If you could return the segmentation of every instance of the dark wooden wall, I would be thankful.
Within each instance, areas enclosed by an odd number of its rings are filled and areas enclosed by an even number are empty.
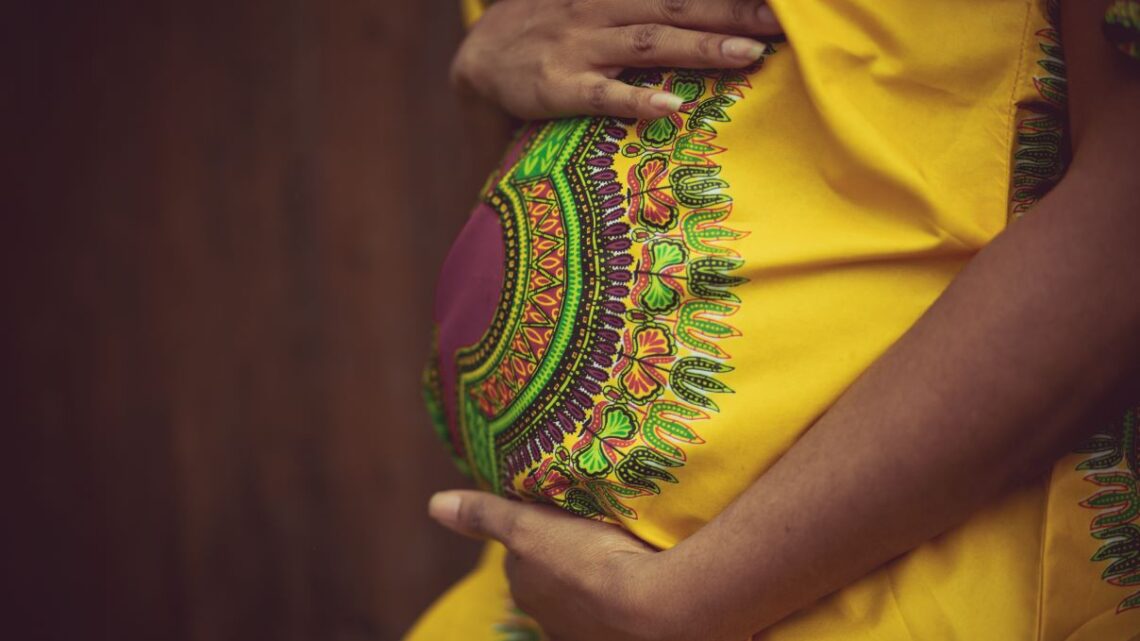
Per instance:
[[[2,253],[5,473],[4,615],[0,635],[7,639],[322,640],[397,639],[426,605],[469,566],[477,549],[432,526],[424,514],[430,492],[462,483],[432,436],[419,400],[418,374],[426,348],[434,274],[478,187],[497,144],[473,137],[446,85],[446,66],[462,30],[453,0],[214,0],[127,2],[29,2],[4,22],[4,249]]]

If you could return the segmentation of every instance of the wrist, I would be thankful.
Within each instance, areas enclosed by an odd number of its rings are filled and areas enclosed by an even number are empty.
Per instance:
[[[710,541],[705,537],[695,536],[670,549],[656,554],[653,586],[650,590],[654,609],[662,615],[668,626],[668,634],[663,640],[739,641],[750,638],[753,632],[751,612],[760,604],[750,604],[741,598],[739,575],[746,570],[742,567],[736,573],[724,568],[715,568],[710,559],[737,556],[720,541]]]
[[[706,598],[709,590],[715,590],[709,576],[702,572],[688,551],[674,549],[652,553],[630,573],[629,592],[634,611],[632,615],[641,631],[637,638],[649,641],[690,641],[697,639],[704,641],[720,641],[721,637],[715,630],[717,609],[708,607]]]

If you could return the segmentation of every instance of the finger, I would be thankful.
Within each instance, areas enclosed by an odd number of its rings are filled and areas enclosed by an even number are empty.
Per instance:
[[[430,516],[443,525],[461,534],[475,538],[492,538],[510,546],[519,521],[525,511],[533,508],[484,492],[460,490],[437,493],[431,497],[428,508]]]
[[[654,89],[634,87],[599,73],[586,73],[574,79],[543,90],[544,96],[542,103],[550,112],[565,115],[589,115],[644,119],[653,119],[667,115],[680,109],[684,99],[673,94]]]
[[[747,66],[759,59],[766,49],[764,44],[751,39],[654,24],[644,24],[597,30],[590,35],[589,48],[592,63],[602,67],[651,67],[726,68]]]
[[[733,34],[774,35],[783,33],[776,16],[765,0],[594,0],[583,5],[595,4],[594,10],[603,15],[611,16],[610,22],[615,26],[658,23],[699,30]]]

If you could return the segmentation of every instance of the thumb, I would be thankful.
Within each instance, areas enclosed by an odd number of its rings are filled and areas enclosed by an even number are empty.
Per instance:
[[[462,490],[438,492],[430,498],[428,509],[429,515],[439,523],[458,533],[475,538],[492,538],[509,546],[521,516],[528,507],[486,492]]]

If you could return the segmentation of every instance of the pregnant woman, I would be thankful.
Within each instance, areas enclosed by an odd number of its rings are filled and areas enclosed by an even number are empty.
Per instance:
[[[521,130],[445,262],[438,285],[436,351],[426,375],[431,406],[456,459],[482,489],[434,496],[431,515],[460,533],[491,539],[480,565],[424,615],[409,640],[700,641],[789,640],[1128,640],[1140,635],[1140,398],[1134,383],[1140,361],[1140,205],[1135,195],[1140,129],[1140,80],[1127,52],[1101,35],[1107,2],[1023,0],[770,0],[770,8],[748,0],[500,0],[476,23],[456,63],[459,78],[519,117],[539,119]],[[777,16],[788,42],[768,45],[749,38],[775,32]]]

